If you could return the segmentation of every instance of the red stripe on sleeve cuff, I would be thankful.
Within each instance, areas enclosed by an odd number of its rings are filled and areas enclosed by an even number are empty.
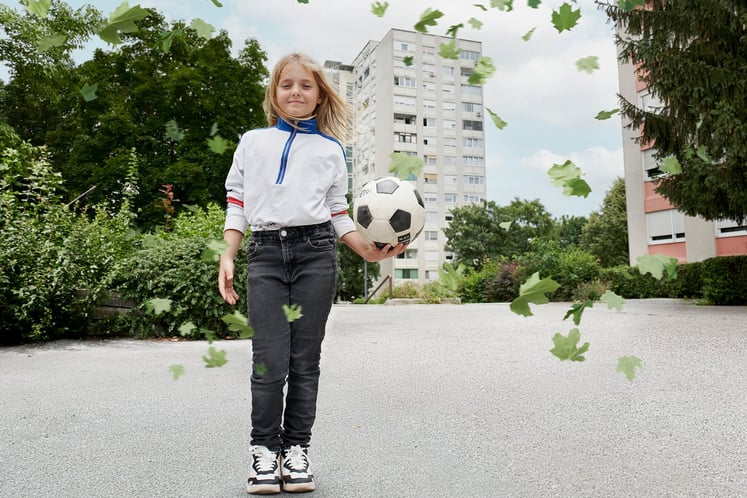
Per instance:
[[[334,217],[342,215],[347,215],[348,213],[348,211],[346,210],[335,213],[332,213],[331,216]]]
[[[227,203],[236,205],[242,208],[244,207],[244,202],[239,199],[238,199],[231,197],[227,197]]]

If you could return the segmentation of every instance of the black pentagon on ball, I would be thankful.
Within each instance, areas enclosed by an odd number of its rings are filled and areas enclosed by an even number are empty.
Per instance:
[[[420,206],[424,208],[424,202],[418,190],[414,190],[414,193],[416,197],[417,201]]]
[[[357,222],[366,229],[370,225],[373,219],[370,211],[368,205],[359,206],[357,210],[356,217]]]
[[[389,222],[395,232],[400,232],[409,229],[411,225],[411,215],[409,212],[399,209],[397,209],[393,214],[389,220]]]
[[[377,193],[392,194],[399,188],[399,184],[395,180],[389,179],[383,179],[376,184]]]

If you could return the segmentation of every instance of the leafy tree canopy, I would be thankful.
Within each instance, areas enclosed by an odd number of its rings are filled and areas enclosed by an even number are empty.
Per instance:
[[[659,159],[675,158],[682,168],[669,168],[670,175],[660,179],[656,190],[683,212],[711,220],[724,218],[743,220],[747,215],[747,76],[747,4],[742,0],[656,0],[647,3],[645,8],[626,10],[620,2],[597,2],[621,28],[617,40],[621,59],[639,64],[639,79],[646,84],[650,93],[661,103],[657,108],[641,109],[637,104],[621,99],[621,112],[630,122],[633,129],[641,129],[641,142],[655,146]]]
[[[604,197],[601,209],[590,214],[588,222],[583,228],[580,242],[580,246],[585,250],[596,256],[602,266],[628,265],[629,261],[627,214],[625,190],[625,183],[622,178],[618,178]]]

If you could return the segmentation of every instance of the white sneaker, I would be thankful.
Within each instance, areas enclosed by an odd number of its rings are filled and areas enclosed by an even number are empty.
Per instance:
[[[299,445],[295,445],[281,450],[281,473],[283,490],[291,493],[298,492],[307,492],[315,490],[315,484],[308,457],[308,449]]]
[[[281,479],[279,465],[279,452],[275,452],[264,446],[251,446],[252,461],[247,482],[247,493],[254,494],[275,494],[280,493],[280,487]]]

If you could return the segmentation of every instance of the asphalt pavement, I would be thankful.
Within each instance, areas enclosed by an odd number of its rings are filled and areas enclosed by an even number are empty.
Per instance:
[[[411,497],[570,497],[747,496],[747,307],[711,307],[671,300],[632,300],[618,313],[600,303],[585,312],[580,325],[581,341],[591,343],[584,363],[561,362],[549,353],[554,333],[566,334],[575,324],[563,319],[569,303],[532,306],[535,316],[525,318],[511,313],[507,304],[381,305],[334,305],[324,346],[318,413],[310,454],[317,482],[316,498]],[[0,349],[0,497],[243,497],[248,464],[250,341],[219,341],[213,346],[226,351],[227,364],[221,368],[203,368],[208,343],[113,339],[92,341],[65,341]],[[632,382],[615,369],[620,356],[637,356],[643,365]],[[182,364],[185,374],[174,381],[169,366]]]

